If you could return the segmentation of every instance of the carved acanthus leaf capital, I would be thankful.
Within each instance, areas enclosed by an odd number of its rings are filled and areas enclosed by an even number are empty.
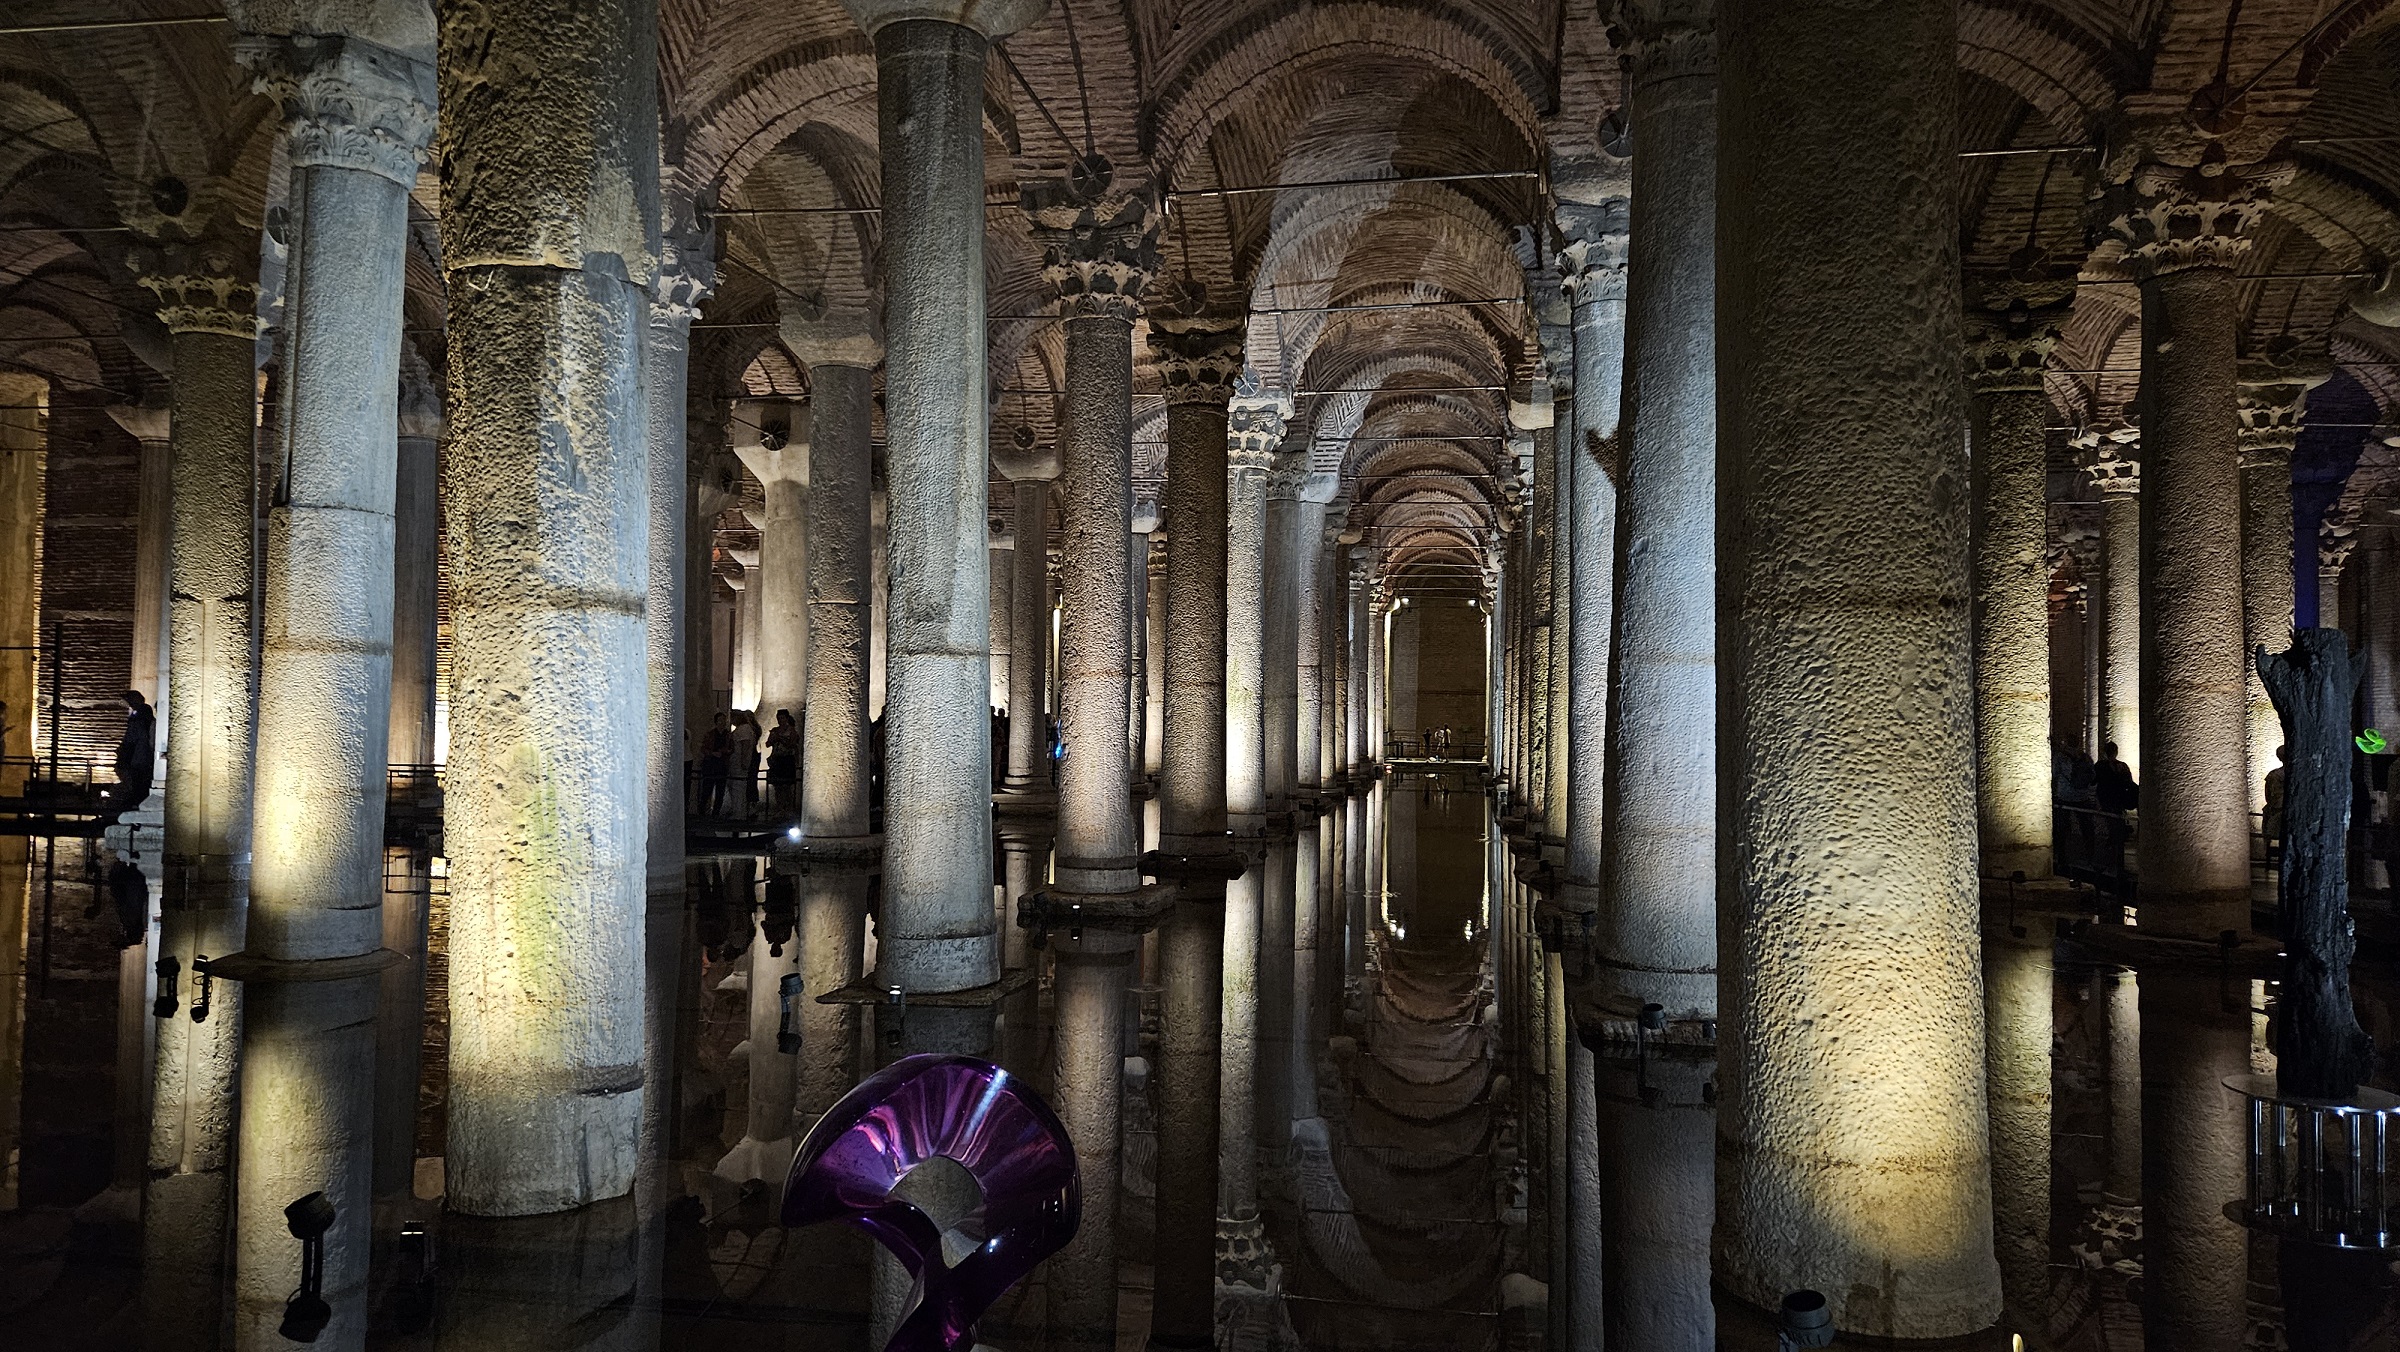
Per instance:
[[[685,334],[718,281],[714,221],[686,204],[673,210],[661,234],[659,264],[652,284],[650,322],[653,327]]]
[[[2272,191],[2291,178],[2294,166],[2280,161],[2236,166],[2226,161],[2222,148],[2212,142],[2195,165],[2143,164],[2111,192],[2109,230],[2124,244],[2126,264],[2138,280],[2200,267],[2234,268],[2251,246],[2250,231],[2263,214]]]
[[[1153,315],[1149,325],[1149,346],[1161,379],[1162,391],[1167,404],[1206,404],[1224,408],[1231,399],[1244,362],[1245,322],[1238,318],[1170,318]]]
[[[2331,363],[2300,359],[2278,363],[2270,360],[2245,361],[2240,366],[2237,390],[2238,446],[2243,468],[2265,468],[2288,464],[2302,427],[2308,393],[2331,377]]]
[[[1301,501],[1310,478],[1311,456],[1306,446],[1275,452],[1268,471],[1265,496],[1272,501]]]
[[[1289,400],[1278,396],[1246,396],[1233,399],[1228,410],[1228,451],[1229,471],[1235,474],[1265,475],[1272,467],[1275,454],[1282,441],[1292,408]]]
[[[1598,204],[1561,203],[1555,216],[1562,240],[1558,250],[1557,269],[1561,286],[1573,307],[1600,301],[1622,301],[1626,295],[1629,228],[1629,205],[1625,198],[1614,198]]]
[[[1641,83],[1715,74],[1714,0],[1609,0],[1601,7],[1611,45],[1624,57],[1631,81]]]
[[[214,236],[196,240],[168,240],[138,244],[127,253],[127,267],[138,283],[159,298],[158,317],[171,332],[204,332],[255,340],[260,330],[256,248],[254,240],[246,250],[233,240]]]
[[[2357,502],[2344,499],[2328,505],[2321,516],[2318,533],[2319,565],[2321,575],[2337,575],[2346,565],[2358,542],[2357,531],[2363,514]]]
[[[2105,496],[2138,494],[2140,488],[2139,439],[2138,429],[2127,424],[2108,427],[2091,427],[2078,432],[2072,440],[2078,465],[2089,476],[2096,491]]]
[[[1130,324],[1140,317],[1140,296],[1159,267],[1157,237],[1161,219],[1149,194],[1141,193],[1073,210],[1050,206],[1034,210],[1035,234],[1044,251],[1043,277],[1058,291],[1061,318],[1109,317]]]
[[[436,120],[435,72],[424,63],[360,39],[294,33],[289,36],[247,35],[236,39],[235,56],[253,75],[252,89],[277,101],[283,112],[294,166],[333,166],[374,173],[411,187],[427,155]]]
[[[2013,297],[1996,306],[1969,309],[1966,326],[1966,368],[1971,385],[1979,392],[2041,391],[2046,361],[2059,342],[2070,309],[2066,306],[2035,306]]]

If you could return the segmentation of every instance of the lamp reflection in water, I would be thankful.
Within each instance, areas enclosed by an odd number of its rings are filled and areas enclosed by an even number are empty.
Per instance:
[[[962,1352],[974,1346],[976,1321],[1001,1295],[1072,1238],[1081,1219],[1081,1184],[1071,1140],[1048,1104],[1000,1067],[969,1056],[924,1054],[902,1058],[859,1084],[816,1123],[795,1157],[782,1202],[782,1223],[789,1229],[829,1220],[849,1221],[876,1237],[914,1277],[914,1290],[885,1352]],[[899,1191],[909,1172],[940,1159],[965,1172],[979,1190],[980,1204],[956,1216],[935,1217]]]

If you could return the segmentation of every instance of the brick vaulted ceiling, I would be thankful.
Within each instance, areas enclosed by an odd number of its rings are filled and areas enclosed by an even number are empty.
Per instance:
[[[1352,514],[1441,557],[1468,556],[1501,517],[1508,389],[1536,374],[1536,302],[1556,243],[1556,205],[1623,182],[1598,133],[1618,97],[1618,63],[1601,5],[1585,0],[1053,0],[1046,18],[1003,43],[985,82],[994,429],[1048,435],[1057,418],[1063,352],[1018,191],[1098,154],[1121,189],[1154,191],[1163,203],[1162,260],[1178,308],[1250,314],[1248,385],[1294,397],[1293,434],[1347,478]],[[2387,426],[2400,417],[2400,331],[2367,322],[2347,302],[2400,259],[2400,1],[2375,0],[1962,0],[1958,17],[1963,150],[1960,182],[1967,290],[2030,266],[2060,290],[2081,281],[2049,386],[2061,431],[2116,419],[2133,393],[2137,306],[2092,213],[2101,185],[2134,154],[2175,152],[2169,130],[2194,91],[2218,78],[2249,87],[2250,119],[2236,153],[2283,154],[2298,167],[2243,267],[2244,352],[2325,351]],[[267,106],[235,76],[228,24],[0,35],[0,364],[30,366],[99,401],[139,398],[159,381],[160,336],[123,264],[128,229],[155,218],[150,185],[171,175],[223,221],[255,229],[283,191]],[[806,370],[779,347],[776,324],[790,315],[872,304],[879,234],[874,62],[870,46],[836,0],[660,0],[659,72],[668,187],[715,210],[723,267],[694,343],[695,397],[805,392]],[[411,341],[440,370],[439,224],[429,178],[419,191],[408,309]],[[206,13],[209,0],[23,0],[9,23]],[[1155,481],[1164,456],[1154,376],[1137,375],[1136,473]],[[2362,475],[2352,494],[2385,494],[2381,478]]]

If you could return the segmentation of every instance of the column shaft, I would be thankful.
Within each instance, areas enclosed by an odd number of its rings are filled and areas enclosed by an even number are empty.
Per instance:
[[[1580,912],[1596,912],[1603,864],[1606,754],[1610,741],[1610,675],[1619,506],[1617,475],[1619,406],[1627,348],[1627,282],[1623,234],[1596,232],[1610,225],[1622,230],[1621,214],[1568,246],[1573,266],[1574,434],[1568,461],[1571,467],[1571,632],[1578,636],[1569,649],[1568,712],[1575,740],[1567,778],[1564,904]]]
[[[693,599],[687,552],[689,455],[686,442],[690,328],[707,285],[709,238],[689,231],[667,243],[670,250],[655,285],[642,352],[642,377],[647,454],[646,491],[650,537],[645,624],[649,684],[646,753],[648,820],[646,846],[648,890],[680,897],[684,889],[685,769],[687,754],[695,764],[701,748],[696,740],[686,747],[686,606],[708,604],[705,590]]]
[[[870,366],[820,361],[810,366],[812,398],[808,548],[809,665],[801,783],[801,828],[806,838],[865,836],[871,824],[868,713],[869,536],[871,459],[872,371]]]
[[[1726,929],[1720,936],[1723,1030],[1715,1277],[1732,1295],[1768,1310],[1794,1288],[1824,1291],[1840,1329],[1881,1337],[1945,1338],[1986,1328],[2000,1309],[1992,1241],[1976,898],[1963,395],[1957,310],[1924,303],[1957,287],[1955,8],[1943,0],[1906,0],[1866,16],[1830,0],[1726,0],[1720,5],[1719,348],[1724,705]],[[1862,502],[1876,504],[1885,528],[1870,534],[1844,528]],[[1905,821],[1882,805],[1913,803]],[[1910,999],[1884,998],[1904,980]]]
[[[1164,369],[1179,355],[1177,394],[1167,408],[1167,476],[1162,507],[1168,540],[1162,614],[1163,752],[1160,770],[1161,848],[1168,853],[1197,854],[1224,850],[1227,829],[1228,505],[1228,371],[1239,371],[1239,330],[1227,325],[1166,330],[1153,319],[1152,337]]]
[[[1279,452],[1267,486],[1264,511],[1265,534],[1261,573],[1261,664],[1263,772],[1265,810],[1270,817],[1285,814],[1298,784],[1298,744],[1299,678],[1297,670],[1303,559],[1296,551],[1301,511],[1300,492],[1309,468],[1306,449]]]
[[[2288,648],[2295,619],[2292,481],[2288,448],[2278,453],[2264,449],[2253,455],[2245,455],[2241,471],[2245,655],[2264,647],[2272,653]],[[2257,676],[2255,660],[2245,660],[2249,761],[2245,784],[2245,811],[2263,808],[2265,776],[2279,764],[2275,750],[2284,743],[2281,723]]]
[[[1988,1074],[1995,1236],[2008,1328],[2028,1335],[2045,1327],[2049,1311],[2053,965],[2046,932],[2025,940],[2003,932],[1987,931],[1984,949]]]
[[[2037,365],[2004,387],[1980,395],[1973,462],[1975,502],[1975,714],[1980,868],[1984,877],[2004,879],[2021,870],[2030,880],[2050,877],[2051,803],[2049,625],[2044,476],[2048,409]]]
[[[2102,534],[2103,688],[2103,743],[2116,743],[2119,756],[2139,780],[2142,774],[2142,733],[2140,721],[2141,586],[2139,558],[2142,503],[2135,488],[2104,493]]]
[[[1271,455],[1282,434],[1284,412],[1275,404],[1243,402],[1235,404],[1229,420],[1230,477],[1227,488],[1227,551],[1225,572],[1226,644],[1227,812],[1236,835],[1254,836],[1261,832],[1269,808],[1266,757],[1266,704],[1265,559],[1268,541],[1266,483]]]
[[[1046,676],[1050,631],[1047,576],[1049,480],[1021,479],[1014,482],[1014,562],[1009,746],[1006,786],[1010,792],[1047,793],[1051,787],[1047,750]]]
[[[386,757],[391,765],[428,766],[435,763],[439,618],[439,570],[438,437],[441,431],[439,392],[426,388],[427,405],[402,410],[398,440],[394,524],[394,584],[391,701]]]
[[[1084,1221],[1066,1247],[1047,1264],[1049,1347],[1064,1352],[1112,1352],[1117,1343],[1118,1270],[1116,1213],[1121,1171],[1120,1119],[1125,991],[1136,950],[1130,937],[1092,934],[1083,941],[1060,944],[1054,982],[1054,1100],[1075,1148],[1082,1179]],[[1120,717],[1107,739],[1122,749],[1124,720]],[[1123,550],[1106,550],[1120,562]]]
[[[1128,550],[1130,488],[1131,311],[1118,314],[1069,312],[1066,329],[1068,383],[1060,441],[1063,493],[1059,700],[1066,754],[1060,766],[1058,817],[1059,882],[1068,889],[1092,893],[1122,893],[1137,887],[1139,842],[1129,791],[1130,560]]]

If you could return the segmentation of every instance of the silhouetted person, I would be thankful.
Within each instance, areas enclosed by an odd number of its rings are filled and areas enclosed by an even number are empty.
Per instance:
[[[2104,745],[2102,758],[2094,768],[2094,790],[2097,804],[2101,811],[2122,816],[2123,812],[2139,809],[2138,786],[2129,767],[2118,757],[2118,746],[2111,741]]]
[[[776,714],[776,725],[767,736],[766,776],[770,811],[779,817],[796,813],[794,788],[797,782],[800,751],[800,734],[798,725],[790,711],[779,709]]]
[[[698,811],[703,816],[721,815],[724,810],[734,744],[727,715],[720,713],[714,716],[710,730],[705,735],[700,749]]]
[[[125,729],[115,753],[114,764],[116,784],[106,791],[104,799],[112,820],[139,805],[149,794],[154,777],[156,724],[155,713],[140,691],[129,690],[123,695],[127,708]]]
[[[2286,770],[2288,762],[2288,746],[2278,746],[2275,753],[2277,764],[2264,776],[2264,808],[2261,820],[2262,843],[2270,860],[2278,859],[2285,830]]]
[[[737,787],[734,793],[732,807],[740,815],[749,815],[754,808],[757,789],[757,778],[760,758],[758,748],[763,733],[752,710],[738,710],[734,716],[731,730],[733,752],[730,769]]]

